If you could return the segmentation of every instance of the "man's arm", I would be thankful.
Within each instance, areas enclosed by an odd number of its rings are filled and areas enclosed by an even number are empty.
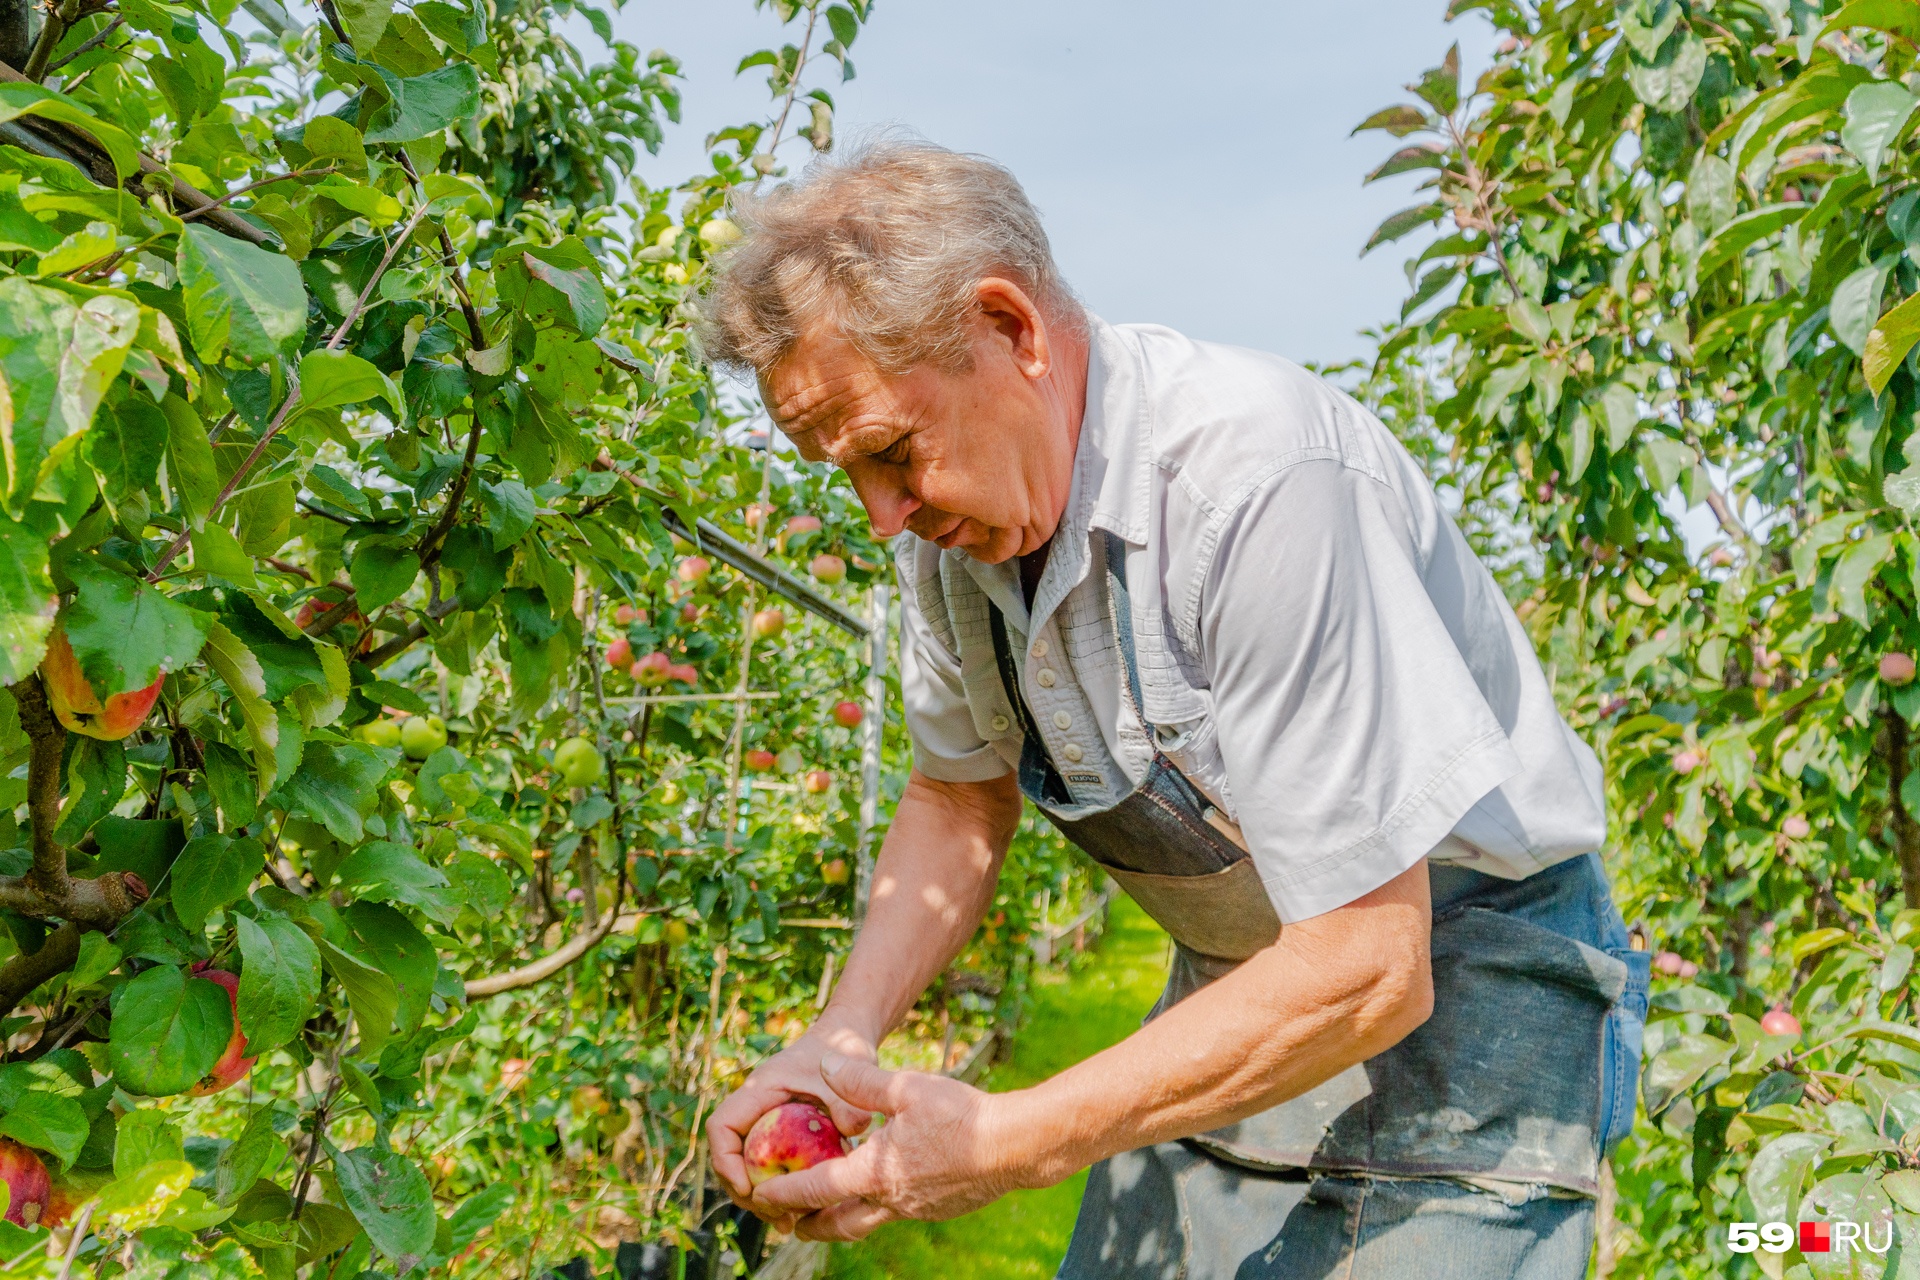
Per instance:
[[[796,1096],[821,1101],[844,1133],[864,1130],[869,1113],[844,1101],[823,1084],[819,1060],[829,1052],[871,1062],[880,1043],[970,938],[991,903],[1001,864],[1020,816],[1022,799],[1012,776],[971,783],[939,782],[914,770],[881,849],[865,924],[826,1010],[801,1039],[766,1062],[716,1110],[707,1127],[714,1168],[744,1206],[751,1190],[741,1152],[744,1134],[764,1112]]]
[[[1389,1048],[1425,1020],[1431,1011],[1430,900],[1425,862],[1347,906],[1284,928],[1276,944],[1167,1011],[1123,1042],[1032,1088],[993,1096],[941,1076],[883,1072],[868,1062],[829,1056],[822,1065],[827,1082],[849,1103],[888,1115],[888,1123],[849,1157],[771,1180],[759,1187],[756,1205],[762,1212],[811,1213],[798,1223],[800,1235],[818,1239],[853,1239],[894,1218],[942,1219],[972,1210],[1019,1186],[1046,1186],[1115,1153],[1206,1131],[1276,1105]]]

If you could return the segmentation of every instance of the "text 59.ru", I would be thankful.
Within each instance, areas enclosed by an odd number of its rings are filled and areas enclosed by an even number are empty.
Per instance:
[[[1801,1253],[1848,1252],[1856,1246],[1875,1253],[1887,1253],[1893,1241],[1894,1225],[1890,1219],[1864,1223],[1845,1221],[1801,1221],[1797,1225],[1781,1222],[1756,1223],[1738,1222],[1727,1225],[1727,1247],[1735,1253],[1753,1253],[1757,1248],[1772,1253],[1784,1253],[1797,1243]]]

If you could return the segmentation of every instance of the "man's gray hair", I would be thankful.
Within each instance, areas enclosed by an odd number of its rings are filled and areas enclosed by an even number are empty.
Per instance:
[[[708,359],[725,366],[762,372],[790,351],[805,328],[820,318],[830,318],[853,345],[885,371],[898,373],[928,362],[958,372],[971,364],[970,318],[979,280],[1001,274],[1025,288],[1051,321],[1082,328],[1085,314],[1061,278],[1037,211],[1009,170],[990,160],[917,140],[885,138],[812,163],[801,177],[762,196],[735,195],[733,210],[746,235],[719,258],[701,304],[701,342]]]

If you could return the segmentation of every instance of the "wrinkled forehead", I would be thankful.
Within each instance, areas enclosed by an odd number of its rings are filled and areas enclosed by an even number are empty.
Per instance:
[[[787,352],[761,373],[759,381],[764,402],[775,425],[804,449],[810,444],[817,447],[830,441],[848,418],[887,396],[887,382],[874,363],[837,332],[817,327],[802,335]]]

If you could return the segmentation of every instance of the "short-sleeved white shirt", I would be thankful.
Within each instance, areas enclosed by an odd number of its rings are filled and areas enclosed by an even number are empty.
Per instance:
[[[1166,328],[1094,322],[1087,399],[1069,501],[1029,612],[1014,561],[989,566],[904,533],[894,546],[903,592],[902,680],[917,768],[934,779],[977,782],[1009,773],[1020,761],[1021,732],[995,668],[988,602],[1002,610],[1037,728],[1074,801],[1066,816],[1109,808],[1145,774],[1152,747],[1128,700],[1110,608],[1104,532],[1123,540],[1145,715],[1163,752],[1239,829],[1282,921],[1298,921],[1350,903],[1429,856],[1515,880],[1601,846],[1607,831],[1599,761],[1559,715],[1527,635],[1410,456],[1371,413],[1322,380],[1278,356],[1190,340]]]

